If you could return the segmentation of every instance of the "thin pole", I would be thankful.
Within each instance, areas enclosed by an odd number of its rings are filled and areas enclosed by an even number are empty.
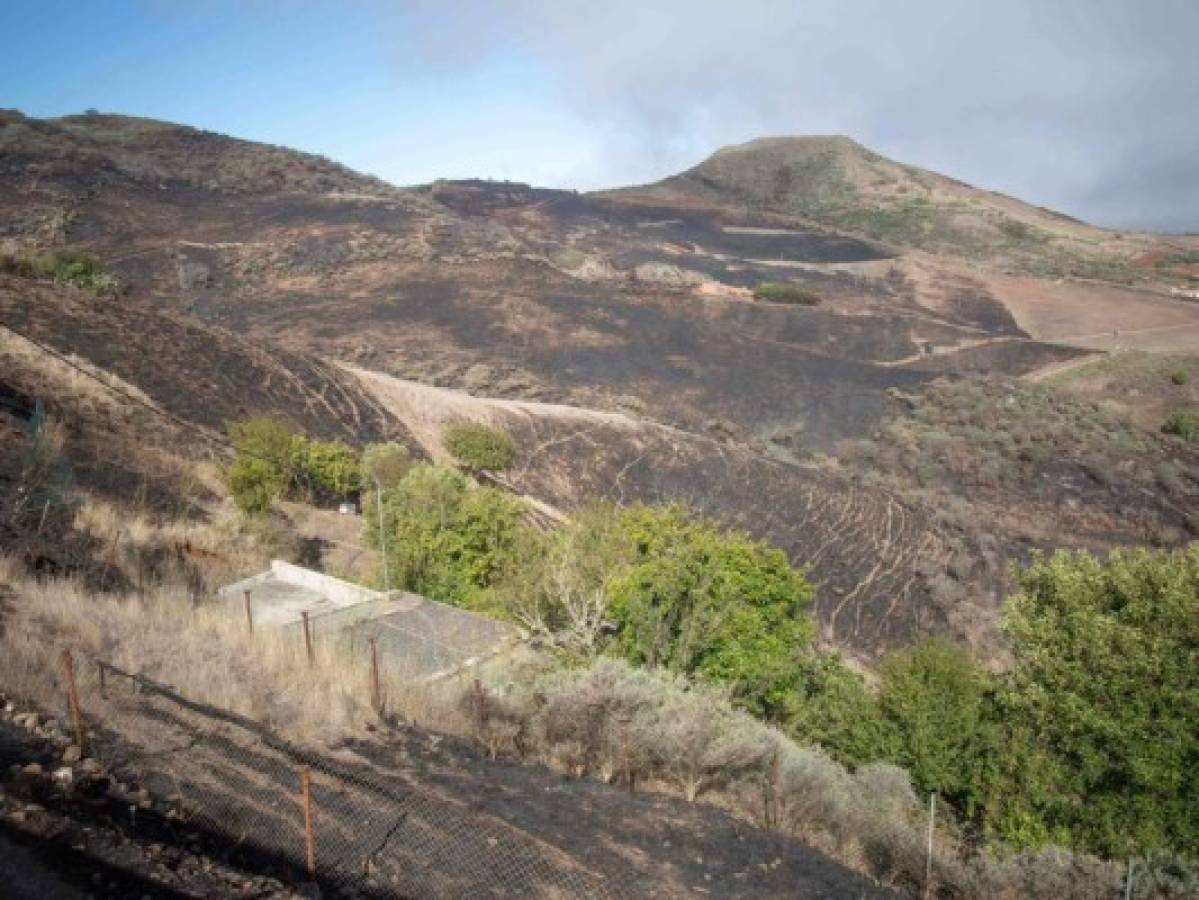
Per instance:
[[[1124,900],[1132,900],[1133,894],[1134,864],[1130,857],[1128,864],[1124,896]]]
[[[383,711],[383,703],[379,672],[377,650],[377,638],[372,636],[369,640],[371,657],[371,702],[373,707],[378,714],[382,715]]]
[[[925,881],[924,896],[927,899],[930,895],[931,890],[932,868],[932,861],[934,830],[936,810],[936,800],[937,796],[935,792],[930,795],[930,807],[927,840],[927,847]]]
[[[384,577],[384,587],[385,591],[390,591],[390,586],[389,567],[387,555],[383,511],[383,499],[380,482],[376,479],[377,499],[376,505],[377,509],[379,537]]]
[[[254,629],[251,600],[251,595],[249,590],[244,590],[244,596],[245,610],[248,629],[249,633],[253,635]]]
[[[76,740],[81,756],[85,749],[83,725],[71,651],[69,648],[63,650],[62,656],[67,690],[68,705]]]
[[[629,748],[629,732],[630,720],[626,718],[621,721],[621,745],[624,771],[627,789],[631,794],[634,790],[634,784],[631,766]]]
[[[773,755],[771,767],[771,784],[773,799],[775,822],[776,827],[782,827],[784,811],[781,784],[780,757],[777,748]]]
[[[314,651],[309,616],[309,611],[301,611],[303,628],[307,657],[309,666],[311,667],[315,664]]]
[[[314,880],[316,875],[315,847],[311,795],[311,782],[310,769],[306,766],[302,766],[299,771],[301,784],[301,800],[304,816],[307,873],[310,880]]]

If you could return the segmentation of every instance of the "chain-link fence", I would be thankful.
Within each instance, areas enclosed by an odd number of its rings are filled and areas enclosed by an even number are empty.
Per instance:
[[[328,895],[366,898],[537,897],[622,897],[626,892],[588,871],[567,854],[499,821],[439,796],[395,773],[337,761],[297,748],[245,717],[194,702],[141,676],[98,661],[108,702],[121,720],[121,733],[141,746],[132,759],[127,744],[106,761],[103,743],[91,749],[105,762],[136,766],[142,783],[152,796],[164,799],[175,818],[223,843],[246,863],[297,880],[316,880]]]

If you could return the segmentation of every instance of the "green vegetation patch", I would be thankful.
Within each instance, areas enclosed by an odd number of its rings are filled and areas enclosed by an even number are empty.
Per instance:
[[[1162,428],[1163,432],[1177,436],[1190,443],[1199,443],[1199,408],[1174,409],[1167,416]]]
[[[789,282],[781,282],[765,281],[757,283],[753,293],[756,300],[773,303],[812,306],[818,305],[822,299],[820,294],[812,288]]]
[[[226,484],[236,505],[249,516],[266,513],[277,498],[286,497],[312,502],[325,503],[356,495],[362,484],[362,465],[359,453],[341,441],[325,442],[306,438],[289,423],[262,414],[228,423],[227,432],[237,454],[225,474]]]
[[[517,460],[517,450],[515,442],[507,433],[495,428],[476,423],[463,421],[452,424],[446,429],[443,439],[446,448],[452,454],[456,461],[469,471],[500,471],[511,468]]]
[[[122,287],[119,277],[107,270],[96,256],[85,251],[70,249],[60,249],[41,253],[0,253],[0,273],[41,280],[50,280],[82,289],[101,296],[112,296],[118,294]]]

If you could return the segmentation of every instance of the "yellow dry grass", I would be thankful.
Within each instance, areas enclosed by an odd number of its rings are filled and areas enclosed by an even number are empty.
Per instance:
[[[170,590],[149,591],[144,596],[97,594],[71,579],[36,580],[23,575],[14,561],[0,557],[0,596],[5,596],[0,645],[0,681],[6,691],[49,709],[62,708],[60,680],[62,650],[70,647],[75,655],[83,706],[91,712],[103,711],[107,702],[100,695],[95,660],[101,660],[169,686],[191,699],[245,715],[300,743],[329,747],[378,720],[371,704],[369,659],[363,654],[350,655],[338,640],[316,640],[314,664],[309,665],[302,633],[298,629],[249,631],[237,609],[216,601],[194,604]],[[438,730],[464,732],[455,700],[460,684],[420,685],[401,672],[387,667],[381,672],[387,711]]]

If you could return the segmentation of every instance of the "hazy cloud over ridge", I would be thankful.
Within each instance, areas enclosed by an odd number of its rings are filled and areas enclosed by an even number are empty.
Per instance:
[[[518,57],[545,68],[563,114],[575,116],[599,134],[596,158],[568,174],[583,187],[651,180],[694,163],[719,145],[767,134],[847,133],[880,152],[1108,225],[1199,231],[1199,4],[1188,0],[1011,0],[1002,4],[930,0],[916,4],[863,0],[816,2],[686,0],[575,2],[559,0],[517,0],[500,5],[469,2],[413,3],[395,24],[420,30],[424,66],[447,71]]]

